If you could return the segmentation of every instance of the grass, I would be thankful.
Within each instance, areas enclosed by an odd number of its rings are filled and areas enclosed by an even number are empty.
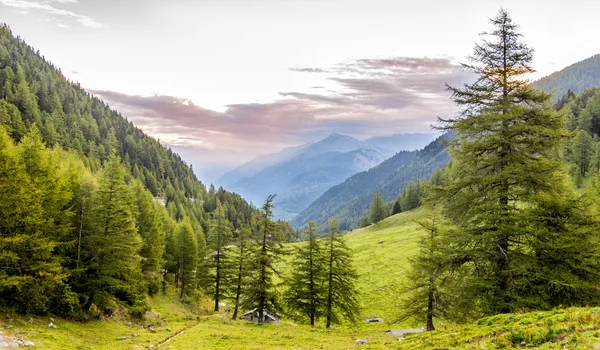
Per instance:
[[[161,349],[418,349],[492,349],[533,347],[543,349],[600,349],[600,308],[573,308],[531,313],[496,315],[465,325],[451,325],[432,332],[408,335],[401,339],[384,334],[387,329],[419,328],[423,325],[393,323],[399,311],[399,293],[409,266],[408,259],[416,253],[418,240],[424,232],[413,220],[427,216],[427,209],[398,214],[379,223],[347,234],[347,243],[353,250],[354,264],[360,276],[358,283],[363,317],[382,317],[386,323],[336,326],[326,331],[321,323],[314,328],[294,324],[284,319],[280,325],[258,325],[250,322],[229,320],[225,315],[210,314],[210,300],[203,300],[199,305],[192,307],[179,301],[174,289],[149,299],[152,308],[150,318],[128,325],[127,319],[96,320],[83,324],[62,319],[55,319],[56,329],[48,329],[49,318],[35,317],[33,323],[28,322],[26,317],[14,317],[0,314],[0,324],[9,323],[14,327],[3,332],[33,341],[39,349],[136,349],[150,348],[177,334],[175,338],[159,347]],[[155,333],[141,327],[145,323],[154,323]],[[368,340],[369,345],[355,345],[356,339]],[[126,335],[125,341],[116,339]]]

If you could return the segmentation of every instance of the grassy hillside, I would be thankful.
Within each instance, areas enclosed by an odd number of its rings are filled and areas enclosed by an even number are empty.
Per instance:
[[[384,334],[386,330],[421,327],[421,325],[392,323],[398,310],[398,297],[408,266],[407,259],[416,252],[416,243],[423,232],[412,219],[427,216],[428,210],[421,209],[396,215],[369,227],[347,233],[347,242],[354,251],[354,263],[361,277],[358,286],[361,293],[362,317],[382,317],[387,321],[382,324],[364,324],[338,326],[327,332],[321,324],[314,328],[296,324],[284,319],[281,325],[259,325],[243,321],[230,321],[226,315],[209,314],[204,304],[196,308],[180,303],[174,291],[150,299],[153,309],[146,319],[128,324],[126,318],[98,320],[83,324],[60,319],[55,319],[56,329],[48,329],[49,318],[33,317],[31,324],[26,316],[0,315],[1,333],[33,341],[39,349],[132,349],[155,348],[178,349],[349,349],[354,348],[377,349],[492,349],[526,347],[546,349],[574,348],[583,349],[600,349],[600,308],[575,308],[517,314],[507,314],[490,317],[465,325],[443,325],[438,321],[438,331],[408,335],[401,339]],[[356,339],[366,339],[369,345],[355,345]],[[153,323],[154,332],[142,327]]]

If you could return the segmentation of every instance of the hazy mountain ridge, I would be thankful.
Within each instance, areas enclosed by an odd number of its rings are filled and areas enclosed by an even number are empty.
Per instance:
[[[365,171],[381,163],[391,154],[395,154],[399,148],[413,148],[428,138],[433,138],[432,134],[398,134],[387,137],[377,137],[362,141],[346,135],[332,133],[321,141],[284,149],[271,155],[260,156],[226,174],[220,179],[219,184],[240,194],[254,203],[259,203],[270,194],[276,193],[275,212],[280,219],[291,219],[331,187],[340,183],[357,172]]]
[[[581,92],[586,89],[596,87],[600,87],[600,53],[571,65],[559,71],[555,72],[532,83],[533,87],[537,88],[549,93],[554,92],[553,100],[555,101],[562,97],[570,90],[576,94]]]
[[[444,138],[440,137],[419,151],[407,152],[400,152],[391,158],[368,171],[355,174],[342,183],[329,189],[290,222],[294,227],[301,227],[307,220],[314,221],[321,229],[327,226],[327,220],[336,216],[340,218],[340,224],[343,229],[347,229],[357,226],[361,217],[367,213],[371,199],[375,193],[382,193],[384,201],[390,201],[395,199],[402,189],[408,182],[421,179],[427,179],[433,171],[444,166],[450,160],[445,144]]]

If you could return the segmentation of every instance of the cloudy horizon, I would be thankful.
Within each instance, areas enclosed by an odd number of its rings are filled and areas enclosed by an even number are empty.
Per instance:
[[[568,4],[551,0],[541,9],[535,1],[494,1],[476,2],[461,0],[451,3],[431,0],[417,3],[387,0],[303,0],[262,0],[250,1],[232,0],[172,1],[0,0],[0,22],[7,22],[15,32],[63,71],[65,75],[108,103],[144,131],[177,151],[194,169],[201,180],[212,183],[221,173],[258,155],[317,140],[334,131],[361,139],[398,133],[428,132],[439,116],[449,116],[456,112],[443,84],[459,85],[470,80],[470,75],[461,69],[480,33],[489,28],[487,21],[503,6],[511,13],[528,43],[536,50],[534,66],[540,71],[531,78],[544,76],[599,52],[592,27],[600,5],[584,0],[577,0]]]

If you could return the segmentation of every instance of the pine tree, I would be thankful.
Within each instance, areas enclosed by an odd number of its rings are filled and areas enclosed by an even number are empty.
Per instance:
[[[151,193],[146,190],[139,180],[134,183],[137,214],[136,225],[143,242],[140,254],[142,261],[142,272],[150,294],[154,294],[158,292],[160,288],[162,276],[161,277],[162,259],[165,248],[165,240],[161,218],[157,204],[154,200]]]
[[[196,269],[198,268],[198,247],[196,238],[189,218],[185,217],[183,221],[178,224],[176,234],[176,245],[179,258],[180,280],[181,285],[180,292],[180,298],[184,298],[185,295],[190,295],[195,288]]]
[[[407,275],[407,285],[403,290],[407,297],[402,301],[400,320],[415,319],[426,324],[426,331],[435,330],[433,319],[445,316],[450,306],[450,297],[443,291],[443,286],[449,276],[446,271],[449,264],[443,241],[444,237],[443,230],[444,224],[436,214],[435,208],[433,208],[433,218],[416,221],[428,233],[419,241],[419,251],[415,257],[410,260],[410,269]]]
[[[571,147],[571,155],[573,163],[577,165],[579,169],[581,177],[585,177],[588,171],[592,159],[592,155],[594,150],[592,146],[593,142],[592,138],[588,132],[583,130],[579,130],[576,134],[573,140]]]
[[[394,203],[392,210],[392,215],[394,215],[402,212],[402,211],[399,199],[397,199]]]
[[[318,229],[314,223],[309,220],[308,227],[304,232],[307,242],[299,247],[296,252],[293,263],[293,271],[289,281],[289,286],[287,294],[285,298],[287,306],[301,319],[308,318],[311,326],[314,326],[316,320],[322,316],[326,300],[325,281],[326,262],[324,259],[322,248],[317,236]]]
[[[385,210],[381,194],[380,193],[376,193],[373,198],[370,209],[370,222],[374,224],[375,224],[382,220],[386,218],[387,214]]]
[[[136,229],[136,221],[132,209],[136,206],[130,189],[125,182],[125,172],[118,157],[112,155],[107,162],[101,175],[99,188],[93,195],[90,207],[90,214],[84,230],[84,244],[82,249],[85,253],[85,262],[86,272],[82,282],[83,286],[83,292],[87,295],[86,310],[94,304],[102,311],[110,312],[113,299],[117,299],[125,302],[130,305],[137,305],[144,304],[145,287],[143,283],[139,251],[142,245],[142,240]]]
[[[283,251],[280,241],[280,233],[277,232],[277,225],[272,220],[273,200],[276,195],[270,195],[266,200],[257,221],[258,228],[256,234],[257,247],[253,254],[250,267],[254,273],[246,289],[245,298],[242,305],[245,309],[250,310],[255,309],[258,313],[260,323],[264,322],[264,312],[277,313],[281,310],[278,295],[276,291],[273,279],[273,275],[280,275],[277,265],[281,258]]]
[[[329,226],[329,231],[326,235],[325,241],[326,249],[325,255],[326,263],[326,297],[324,315],[326,319],[326,328],[330,328],[331,324],[341,323],[344,318],[354,323],[359,313],[358,293],[355,286],[358,276],[352,265],[350,250],[347,246],[339,230],[336,219],[330,221]]]
[[[445,129],[458,132],[457,138],[450,143],[453,160],[448,181],[433,196],[443,203],[445,215],[456,228],[449,243],[453,249],[453,266],[473,266],[462,275],[460,286],[467,304],[485,314],[508,312],[531,304],[520,297],[521,287],[529,285],[529,277],[538,271],[525,269],[535,258],[530,256],[533,240],[540,236],[530,235],[525,228],[529,227],[526,211],[539,205],[539,193],[552,193],[561,179],[561,164],[557,150],[566,136],[563,119],[549,107],[550,95],[532,88],[523,76],[534,71],[531,65],[533,51],[519,40],[521,35],[505,10],[500,10],[497,16],[490,20],[495,28],[490,34],[492,38],[475,47],[472,63],[463,66],[477,75],[475,83],[460,88],[448,87],[454,100],[462,109],[460,116],[454,119],[442,120]]]
[[[212,256],[210,263],[212,288],[215,305],[214,306],[214,311],[219,311],[219,304],[221,300],[223,289],[223,285],[226,284],[229,277],[230,267],[229,255],[226,248],[231,240],[231,224],[226,219],[224,209],[219,199],[216,199],[216,208],[213,214],[212,226],[209,232],[207,244]]]
[[[234,285],[235,290],[233,291],[235,303],[232,319],[237,319],[239,308],[241,303],[241,299],[248,283],[248,279],[250,275],[249,266],[250,254],[254,249],[253,242],[251,239],[251,230],[247,227],[242,227],[237,230],[237,248],[236,255],[233,256],[233,261],[235,261],[236,267]]]

